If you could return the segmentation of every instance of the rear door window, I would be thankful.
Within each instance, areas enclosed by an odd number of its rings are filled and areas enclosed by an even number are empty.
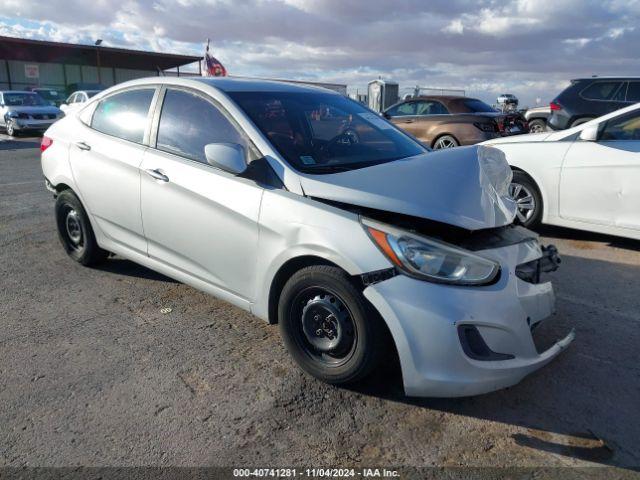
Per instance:
[[[138,143],[143,143],[144,135],[147,126],[150,106],[155,92],[155,88],[142,88],[114,94],[100,101],[95,110],[92,120],[91,127],[100,132],[126,140]]]
[[[634,103],[640,102],[640,81],[633,81],[629,82],[627,91],[626,96],[626,101]]]
[[[581,92],[581,96],[586,99],[593,100],[613,100],[615,95],[621,87],[622,83],[613,81],[608,82],[602,81],[604,82],[595,82],[590,85]]]

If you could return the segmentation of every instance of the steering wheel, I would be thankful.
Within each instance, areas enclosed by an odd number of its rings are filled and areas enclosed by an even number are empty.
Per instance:
[[[348,127],[340,133],[328,141],[321,149],[326,152],[330,152],[334,147],[338,145],[345,146],[352,146],[360,143],[360,139],[357,131],[353,128]]]

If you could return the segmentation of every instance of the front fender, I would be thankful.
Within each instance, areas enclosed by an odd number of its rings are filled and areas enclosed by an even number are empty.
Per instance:
[[[257,263],[255,285],[255,302],[252,307],[252,312],[261,318],[268,319],[269,291],[276,275],[283,265],[295,258],[309,256],[319,257],[338,266],[351,275],[355,275],[391,267],[391,263],[375,246],[361,225],[357,214],[282,190],[264,192],[260,216],[259,254]]]

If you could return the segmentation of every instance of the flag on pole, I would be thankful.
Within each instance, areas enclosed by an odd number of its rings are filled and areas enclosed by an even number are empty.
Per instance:
[[[227,72],[224,66],[214,57],[210,54],[209,49],[210,40],[207,38],[207,43],[206,50],[204,58],[205,64],[204,76],[211,76],[215,77],[222,76],[227,76]]]

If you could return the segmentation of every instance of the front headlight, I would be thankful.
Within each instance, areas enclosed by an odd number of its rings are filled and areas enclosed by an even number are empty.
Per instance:
[[[438,241],[395,228],[388,225],[366,219],[361,222],[371,238],[381,251],[402,271],[411,276],[434,282],[464,285],[482,285],[492,283],[497,277],[500,271],[500,267],[498,263],[457,247]]]

